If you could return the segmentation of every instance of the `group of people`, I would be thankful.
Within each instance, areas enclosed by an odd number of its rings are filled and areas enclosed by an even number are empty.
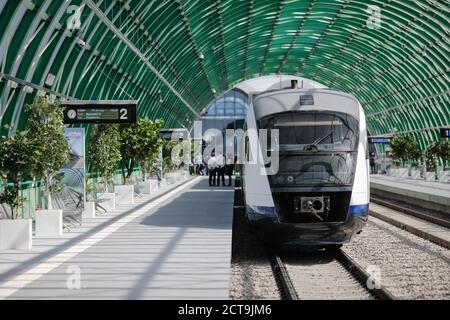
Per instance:
[[[205,175],[204,169],[205,171],[205,166],[203,162],[203,159],[201,155],[196,155],[198,156],[192,157],[192,163],[189,168],[191,176],[192,175],[201,175],[201,176]]]
[[[209,175],[209,186],[220,186],[220,182],[222,181],[222,185],[225,186],[225,175],[229,176],[228,177],[228,182],[227,186],[232,186],[232,177],[234,169],[234,160],[230,157],[226,157],[218,151],[217,155],[213,153],[207,164]]]

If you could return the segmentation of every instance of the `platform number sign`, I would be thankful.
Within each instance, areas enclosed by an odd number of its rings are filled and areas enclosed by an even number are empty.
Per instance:
[[[441,128],[440,130],[441,138],[448,138],[446,139],[450,138],[450,128]]]
[[[121,108],[119,111],[119,117],[120,115],[119,119],[122,120],[127,120],[128,118],[128,109],[126,108]]]
[[[376,144],[389,144],[391,139],[393,139],[390,137],[369,137],[369,143]]]
[[[64,123],[69,124],[100,123],[132,124],[137,122],[137,101],[66,101],[61,104],[64,110]]]

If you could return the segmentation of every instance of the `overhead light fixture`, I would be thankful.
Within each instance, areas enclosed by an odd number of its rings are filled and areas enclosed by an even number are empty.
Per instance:
[[[50,73],[49,72],[46,78],[44,83],[44,87],[49,88],[51,88],[53,86],[55,79],[55,75],[54,75]]]
[[[86,43],[82,38],[80,33],[75,39],[75,42],[82,47],[85,47],[86,45]]]
[[[9,80],[8,82],[8,86],[12,89],[16,89],[18,86],[18,84],[16,82],[12,81]]]
[[[23,92],[27,93],[31,93],[33,92],[33,88],[29,86],[24,86],[23,88]]]

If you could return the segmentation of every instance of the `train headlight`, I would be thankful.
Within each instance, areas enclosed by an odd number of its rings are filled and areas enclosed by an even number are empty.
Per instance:
[[[293,183],[294,181],[294,177],[292,176],[288,176],[286,180],[287,180],[288,183]]]
[[[277,183],[279,184],[283,184],[284,182],[284,177],[283,176],[279,176],[277,179]]]

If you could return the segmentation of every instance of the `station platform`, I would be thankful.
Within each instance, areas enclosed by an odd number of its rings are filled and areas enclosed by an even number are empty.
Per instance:
[[[0,299],[229,299],[229,284],[234,188],[209,187],[206,178],[198,177],[162,189],[154,195],[136,199],[135,205],[119,205],[115,211],[84,221],[83,226],[58,238],[34,239],[33,251],[0,251]]]
[[[371,175],[370,180],[371,194],[382,198],[396,200],[405,202],[427,209],[449,214],[450,216],[450,183],[432,182],[420,180],[416,180],[400,177],[395,177],[376,174],[378,175]]]

